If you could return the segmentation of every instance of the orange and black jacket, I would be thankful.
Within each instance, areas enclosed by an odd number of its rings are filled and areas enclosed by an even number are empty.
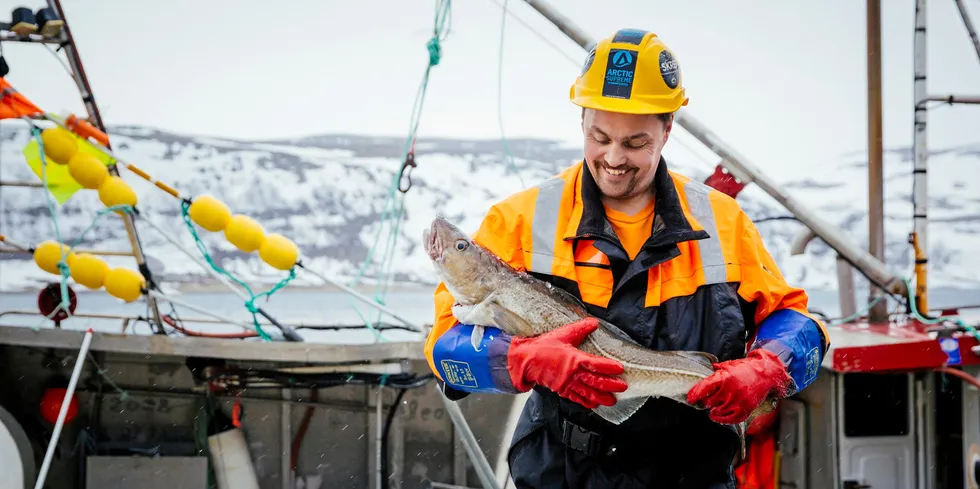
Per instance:
[[[804,388],[815,379],[830,342],[823,325],[807,312],[807,295],[801,289],[788,285],[767,250],[755,226],[733,198],[685,176],[670,171],[662,158],[655,175],[655,212],[649,238],[631,261],[606,217],[596,182],[581,161],[537,186],[515,194],[491,207],[472,239],[513,266],[564,289],[581,299],[591,313],[620,327],[640,344],[655,350],[691,350],[711,353],[721,361],[744,357],[748,347],[772,349],[781,359],[795,383],[790,394]],[[505,367],[509,336],[492,327],[478,350],[470,344],[471,325],[458,324],[450,309],[455,300],[441,283],[434,292],[435,320],[424,349],[431,368],[442,381],[445,393],[456,400],[472,392],[516,392]]]

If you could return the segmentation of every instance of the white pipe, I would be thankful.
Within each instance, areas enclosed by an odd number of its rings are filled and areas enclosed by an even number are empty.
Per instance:
[[[90,327],[85,333],[65,395],[46,451],[34,489],[41,489],[44,485],[47,474],[54,454],[54,450],[59,440],[64,424],[70,402],[75,390],[83,366],[89,350],[94,331]]]
[[[919,242],[923,259],[928,259],[927,213],[928,201],[927,160],[928,155],[927,142],[927,110],[925,101],[928,99],[926,77],[927,66],[926,57],[926,9],[925,0],[915,0],[915,22],[913,54],[913,71],[914,133],[913,146],[914,150],[913,181],[913,188],[912,193],[914,230]],[[923,264],[928,274],[928,262]]]

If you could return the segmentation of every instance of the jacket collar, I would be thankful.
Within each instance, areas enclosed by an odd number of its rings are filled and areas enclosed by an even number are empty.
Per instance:
[[[655,213],[650,236],[643,248],[673,245],[681,242],[708,238],[709,234],[697,223],[692,226],[691,217],[684,212],[674,181],[668,170],[665,159],[661,156],[655,175],[653,183],[655,194]],[[614,230],[606,217],[599,188],[584,159],[580,164],[579,174],[576,184],[576,199],[573,211],[573,218],[569,220],[564,236],[565,240],[584,238],[593,238],[599,236],[618,241]]]

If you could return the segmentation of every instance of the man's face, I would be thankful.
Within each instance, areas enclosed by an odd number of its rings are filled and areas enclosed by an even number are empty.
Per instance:
[[[587,164],[605,199],[628,200],[649,191],[665,144],[673,122],[665,124],[655,115],[641,115],[614,113],[585,108],[583,112],[582,125],[584,137],[584,153]]]

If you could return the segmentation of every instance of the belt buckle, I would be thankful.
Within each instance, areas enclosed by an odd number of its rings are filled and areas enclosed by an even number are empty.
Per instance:
[[[562,420],[562,440],[565,445],[576,450],[586,453],[590,456],[594,456],[598,453],[600,444],[601,437],[598,433],[588,430],[566,420]]]

